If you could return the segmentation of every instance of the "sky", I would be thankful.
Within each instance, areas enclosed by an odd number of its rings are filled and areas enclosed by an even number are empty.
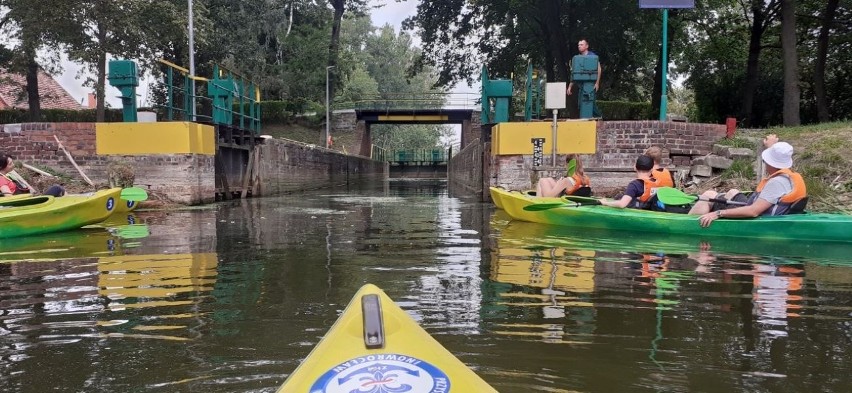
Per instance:
[[[382,7],[371,10],[372,24],[379,27],[390,23],[399,32],[402,21],[406,18],[415,14],[418,0],[407,0],[400,2],[393,0],[372,0],[370,5]],[[82,86],[84,82],[90,74],[85,72],[81,74],[82,67],[78,64],[66,60],[62,62],[63,73],[56,77],[57,81],[79,102],[86,106],[86,95],[94,89]],[[121,92],[107,83],[106,100],[108,105],[116,108],[121,106],[121,101],[118,97]],[[147,98],[147,83],[143,80],[137,90],[139,100],[137,104],[141,107],[148,105]],[[479,86],[470,87],[463,85],[450,90],[455,93],[479,93]]]

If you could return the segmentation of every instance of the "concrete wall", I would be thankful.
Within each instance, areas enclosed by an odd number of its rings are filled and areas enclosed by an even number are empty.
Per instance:
[[[633,170],[636,158],[652,145],[660,146],[664,151],[663,164],[678,167],[690,165],[692,159],[711,153],[713,144],[726,136],[726,125],[651,121],[611,121],[598,123],[596,139],[597,153],[583,156],[583,165],[591,178],[594,192],[600,194],[609,194],[623,189],[629,181],[635,177]],[[545,166],[535,169],[532,164],[532,155],[490,155],[491,167],[489,184],[515,190],[533,189],[537,178],[559,174],[564,171],[564,154],[558,157],[556,166],[550,165],[550,155],[545,155]]]
[[[482,143],[478,140],[474,140],[465,147],[450,159],[448,170],[449,184],[452,190],[459,193],[475,196],[481,200],[486,200],[488,193],[487,185],[489,184],[489,180],[488,176],[483,176],[484,173],[490,173],[490,158],[491,142]]]
[[[267,139],[260,147],[260,176],[262,180],[261,195],[271,195],[310,189],[330,188],[361,183],[383,181],[388,177],[388,163],[373,161],[366,157],[346,155],[336,151],[288,140]]]
[[[64,154],[54,139],[55,134],[84,172],[99,187],[106,187],[108,183],[108,175],[107,166],[112,162],[128,162],[134,170],[136,185],[167,195],[173,201],[186,204],[196,204],[213,201],[215,194],[213,156],[198,154],[160,154],[140,156],[132,155],[97,155],[96,150],[96,123],[23,123],[25,124],[0,125],[0,151],[8,152],[19,161],[41,168],[48,168],[74,179],[83,179]]]
[[[108,165],[113,162],[126,162],[134,169],[136,185],[160,194],[172,201],[185,204],[200,204],[214,201],[216,196],[215,171],[215,155],[193,154],[99,155],[96,151],[97,138],[96,123],[26,123],[13,125],[0,125],[0,151],[8,152],[19,161],[44,169],[50,169],[70,178],[83,179],[58,146],[54,138],[55,134],[88,177],[99,187],[106,187],[108,183]],[[365,157],[345,155],[339,152],[292,141],[267,139],[264,143],[256,147],[260,152],[260,195],[272,195],[309,189],[330,188],[367,182],[384,181],[388,175],[387,163],[373,161]]]

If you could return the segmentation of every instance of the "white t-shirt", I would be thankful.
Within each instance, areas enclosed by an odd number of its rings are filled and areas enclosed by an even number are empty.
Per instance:
[[[777,204],[781,197],[792,192],[793,190],[793,185],[788,176],[783,175],[779,175],[769,179],[760,193],[757,199],[762,199],[773,205]]]

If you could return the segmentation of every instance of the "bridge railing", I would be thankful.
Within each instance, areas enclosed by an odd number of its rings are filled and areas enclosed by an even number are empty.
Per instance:
[[[333,102],[332,106],[335,110],[342,109],[383,110],[422,109],[479,109],[481,96],[477,93],[409,93],[407,94],[386,94],[381,97],[372,98],[353,101],[347,101]]]
[[[441,148],[435,148],[433,149],[416,149],[394,150],[387,156],[387,161],[403,163],[413,162],[422,163],[428,163],[445,162],[448,158],[447,151]]]

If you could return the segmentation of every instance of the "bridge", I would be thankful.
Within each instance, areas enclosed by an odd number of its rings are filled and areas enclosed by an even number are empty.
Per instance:
[[[390,95],[381,98],[351,102],[340,102],[332,104],[334,109],[331,121],[331,134],[353,133],[360,142],[359,154],[383,161],[388,161],[391,165],[390,177],[423,178],[446,178],[446,166],[451,152],[438,149],[405,150],[386,152],[372,145],[371,127],[376,124],[440,124],[457,125],[461,127],[460,143],[462,147],[480,137],[480,95],[475,93],[422,93]]]
[[[447,164],[452,151],[439,148],[432,149],[417,149],[395,150],[372,157],[375,159],[389,162],[389,178],[393,178],[442,179],[447,178]]]

